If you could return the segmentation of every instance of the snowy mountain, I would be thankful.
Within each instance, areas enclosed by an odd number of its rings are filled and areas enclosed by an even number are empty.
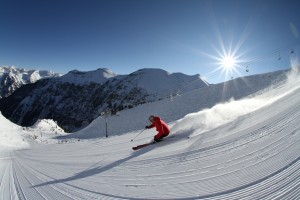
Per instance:
[[[49,71],[32,70],[20,69],[12,66],[10,67],[0,66],[0,98],[6,97],[13,93],[16,89],[20,88],[23,84],[33,83],[43,78],[56,77],[60,76],[59,74]]]
[[[84,84],[95,83],[102,84],[106,82],[109,79],[117,76],[117,74],[106,68],[102,69],[101,68],[94,71],[84,72],[83,72],[76,70],[71,71],[68,73],[62,76],[59,80],[62,82],[78,84]]]
[[[124,85],[130,85],[137,86],[151,93],[160,96],[158,97],[163,97],[171,94],[182,93],[205,87],[209,85],[201,79],[200,75],[189,76],[182,73],[170,73],[166,71],[159,69],[149,69],[141,69],[125,77],[122,81]]]
[[[275,87],[279,84],[286,81],[286,74],[289,72],[285,70],[283,71],[279,71],[239,78],[223,83],[217,84],[187,92],[182,95],[176,96],[138,106],[131,109],[122,111],[119,115],[108,117],[108,135],[118,135],[140,129],[147,125],[149,115],[153,114],[161,116],[167,122],[172,122],[182,118],[189,114],[199,110],[212,109],[216,104],[234,101],[243,99],[252,95],[253,96],[263,93],[271,87]],[[99,117],[92,122],[91,125],[75,133],[69,135],[68,137],[84,139],[96,138],[100,136],[105,136],[106,127],[104,117]],[[222,113],[231,117],[230,112],[236,113],[235,109],[243,113],[249,109],[246,109],[247,105],[243,107],[233,107],[232,110],[225,110],[229,113]],[[207,121],[206,117],[196,122],[205,130]],[[254,107],[260,107],[256,103]],[[208,126],[215,126],[213,123]]]
[[[118,116],[113,116],[108,118],[110,132],[113,136],[105,139],[102,129],[104,120],[100,117],[94,120],[88,127],[71,135],[81,137],[80,141],[69,143],[61,143],[58,139],[57,144],[47,145],[36,144],[31,140],[24,137],[25,142],[31,145],[24,150],[9,150],[4,146],[0,145],[0,174],[1,180],[0,195],[2,199],[87,199],[217,199],[221,200],[236,199],[299,199],[300,173],[300,77],[299,68],[288,71],[284,71],[236,79],[223,84],[214,85],[211,90],[201,89],[189,92],[173,98],[140,105],[132,109],[123,111]],[[163,141],[134,152],[131,147],[150,141],[157,132],[153,129],[146,130],[131,143],[131,139],[141,132],[147,123],[148,113],[157,114],[167,121],[171,128],[171,135]],[[210,108],[201,109],[199,105],[199,99],[208,106],[220,98],[217,94],[224,97],[232,96],[243,97],[238,100],[230,99],[225,102],[214,105]],[[10,131],[10,127],[18,127],[14,130],[15,134],[19,133],[18,126],[12,124],[0,115],[0,123]],[[98,138],[81,140],[84,136],[91,137],[91,131],[95,134],[98,130]],[[7,137],[0,140],[10,145],[11,139]],[[3,135],[10,132],[0,130]],[[114,126],[120,122],[121,126]],[[213,92],[218,90],[221,94]]]
[[[172,74],[160,69],[142,69],[128,75],[117,75],[107,69],[100,69],[90,72],[84,72],[72,71],[61,77],[41,80],[33,84],[24,85],[24,86],[8,97],[0,100],[0,109],[5,117],[22,126],[31,126],[39,119],[52,119],[58,122],[59,125],[67,131],[72,131],[77,130],[86,126],[96,118],[104,111],[110,111],[113,115],[122,110],[131,108],[141,104],[175,96],[200,88],[204,88],[208,86],[204,81],[202,81],[199,75],[190,76],[179,73]]]

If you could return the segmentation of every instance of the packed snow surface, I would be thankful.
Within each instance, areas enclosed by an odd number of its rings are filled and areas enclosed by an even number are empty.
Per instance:
[[[196,110],[192,113],[178,120],[171,122],[171,135],[161,142],[133,152],[132,147],[150,141],[156,133],[154,129],[146,130],[132,142],[130,141],[143,130],[142,123],[141,128],[121,135],[115,135],[107,138],[103,137],[96,139],[82,139],[76,142],[45,145],[38,145],[24,146],[25,149],[5,151],[0,150],[0,178],[1,182],[0,193],[0,199],[175,199],[298,199],[300,194],[300,81],[299,72],[294,70],[285,83],[276,85],[268,91],[263,92],[259,95],[237,101],[233,100],[205,110]],[[145,113],[137,108],[126,111],[133,121],[144,118]],[[93,122],[90,126],[74,136],[80,136],[91,131],[95,134],[102,131],[96,129],[96,124],[100,122],[100,118]],[[9,135],[12,128],[14,136],[21,129],[9,123],[1,115],[1,127],[4,120],[9,131],[0,133]],[[169,112],[166,107],[171,102],[161,101],[161,112]],[[181,103],[182,107],[191,105],[196,99],[189,99],[189,105]],[[150,104],[139,107],[147,109]]]

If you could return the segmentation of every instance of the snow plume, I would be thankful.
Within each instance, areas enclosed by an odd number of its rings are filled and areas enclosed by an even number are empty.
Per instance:
[[[299,60],[297,56],[293,56],[290,61],[291,63],[291,70],[286,74],[286,78],[285,83],[281,85],[277,92],[277,98],[280,98],[294,91],[300,87],[300,64]]]
[[[300,69],[300,65],[299,58],[297,56],[291,57],[291,70],[287,75],[287,83],[290,84],[295,83],[293,82],[297,81],[297,80],[299,73]]]
[[[236,101],[233,99],[231,99],[227,102],[220,104],[218,104],[213,107],[209,109],[202,110],[196,113],[192,113],[187,115],[183,118],[175,122],[175,124],[172,128],[173,134],[178,135],[185,135],[190,136],[197,135],[202,133],[216,128],[222,125],[230,122],[242,116],[259,109],[274,102],[283,97],[300,88],[300,79],[299,72],[300,67],[299,60],[295,58],[291,60],[291,65],[292,69],[287,73],[286,80],[277,85],[272,85],[269,89],[265,90],[261,94],[251,97],[243,99]]]
[[[178,120],[176,124],[172,128],[172,132],[177,135],[178,134],[182,135],[180,134],[196,135],[213,129],[234,120],[240,116],[244,115],[253,111],[260,108],[268,103],[265,98],[254,98],[250,99],[245,99],[237,101],[233,99],[225,103],[216,105],[210,109],[206,109],[196,113],[189,114],[182,119]]]

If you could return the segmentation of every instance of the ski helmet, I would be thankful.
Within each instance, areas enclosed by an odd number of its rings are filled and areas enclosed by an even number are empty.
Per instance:
[[[150,115],[149,118],[150,121],[153,121],[155,117],[155,115]]]

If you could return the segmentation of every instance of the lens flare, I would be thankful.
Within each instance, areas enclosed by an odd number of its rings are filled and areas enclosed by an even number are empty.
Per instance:
[[[222,58],[222,65],[225,69],[226,70],[231,70],[235,67],[236,63],[236,59],[232,56],[228,55],[230,56],[226,56]]]

